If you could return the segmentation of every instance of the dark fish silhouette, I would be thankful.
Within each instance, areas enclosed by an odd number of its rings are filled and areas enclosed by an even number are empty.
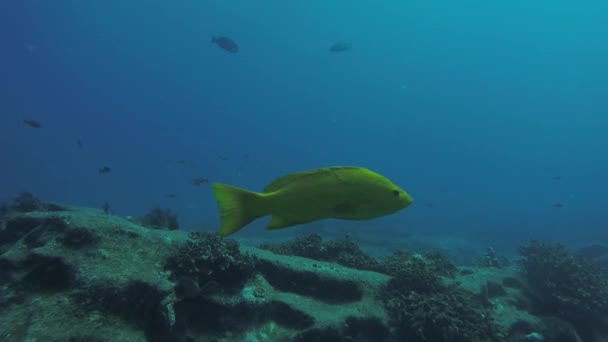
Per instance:
[[[108,201],[105,201],[102,206],[102,208],[105,214],[111,214],[111,209],[109,204]]]
[[[41,126],[40,122],[36,120],[34,120],[28,119],[23,121],[25,125],[26,125],[33,128],[40,128]]]
[[[351,49],[352,48],[352,44],[351,43],[343,42],[339,42],[334,44],[329,48],[329,52],[334,53],[347,51]]]
[[[111,168],[110,168],[106,166],[99,168],[98,171],[100,174],[106,174],[111,172]]]
[[[77,138],[76,143],[79,148],[82,148],[83,146],[82,142],[79,138],[78,140]]]
[[[215,44],[221,48],[231,53],[236,53],[239,51],[239,47],[235,41],[228,37],[222,36],[218,37],[212,37],[211,43]]]
[[[556,208],[562,208],[565,206],[561,203],[556,203],[551,207]]]
[[[181,165],[185,164],[187,162],[184,160],[180,160],[182,159],[178,160],[177,159],[176,164]]]
[[[561,180],[561,176],[554,176],[553,175],[552,180],[557,180],[555,181],[560,180]]]
[[[166,194],[165,197],[174,199],[178,196],[176,194]]]

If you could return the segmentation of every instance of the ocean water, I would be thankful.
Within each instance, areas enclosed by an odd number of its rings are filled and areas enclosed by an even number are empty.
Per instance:
[[[369,221],[324,220],[276,231],[265,231],[269,218],[260,218],[232,236],[244,245],[283,241],[315,233],[329,239],[350,235],[372,256],[383,256],[400,249],[423,249],[446,251],[456,264],[467,265],[491,246],[502,255],[515,256],[519,245],[533,239],[564,244],[570,248],[608,243],[608,1],[421,1],[242,1],[150,1],[2,0],[0,6],[0,202],[6,203],[25,190],[48,202],[98,209],[107,203],[116,217],[140,217],[156,206],[176,212],[182,230],[214,232],[220,227],[219,211],[210,183],[220,182],[259,192],[271,181],[288,173],[338,165],[357,165],[382,173],[413,196],[415,203],[398,213]],[[239,45],[238,53],[230,53],[212,42],[212,37],[227,36]],[[341,42],[353,44],[347,52],[329,52],[331,45]],[[23,121],[35,120],[41,127],[32,127]],[[209,181],[198,185],[192,183],[197,177]]]
[[[216,230],[219,212],[208,185],[192,186],[191,179],[199,176],[257,191],[274,178],[291,172],[332,165],[362,165],[384,174],[412,194],[416,203],[397,215],[370,222],[331,222],[346,233],[353,227],[374,232],[445,235],[481,239],[486,243],[517,243],[530,237],[580,243],[606,239],[608,147],[608,84],[607,3],[592,0],[582,4],[565,1],[456,2],[388,1],[381,5],[364,1],[310,1],[305,3],[230,1],[124,1],[99,2],[27,0],[0,3],[0,82],[1,196],[5,201],[24,189],[49,200],[97,208],[107,200],[116,214],[137,216],[157,205],[177,211],[184,226],[199,230]],[[209,42],[213,36],[229,36],[239,44],[240,52],[231,55]],[[337,54],[328,53],[329,46],[338,41],[352,42],[352,50]],[[263,233],[264,222],[257,222],[241,234]],[[22,124],[24,119],[37,119],[43,126],[36,130]],[[113,172],[102,176],[96,170],[108,165]]]

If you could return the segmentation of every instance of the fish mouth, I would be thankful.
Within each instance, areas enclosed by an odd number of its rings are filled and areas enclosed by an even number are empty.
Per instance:
[[[410,205],[415,201],[413,199],[409,194],[405,193],[404,193],[404,202],[406,207]]]

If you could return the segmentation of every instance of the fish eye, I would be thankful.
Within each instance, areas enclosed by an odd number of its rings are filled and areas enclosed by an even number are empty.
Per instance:
[[[400,194],[401,193],[397,190],[393,190],[393,195],[395,196],[399,196]]]

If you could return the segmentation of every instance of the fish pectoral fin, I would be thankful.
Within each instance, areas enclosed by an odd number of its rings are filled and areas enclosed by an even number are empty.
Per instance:
[[[281,216],[277,215],[273,215],[271,220],[267,226],[268,231],[269,230],[273,230],[285,228],[297,225],[307,223],[312,221],[310,220],[300,220],[289,217]]]

